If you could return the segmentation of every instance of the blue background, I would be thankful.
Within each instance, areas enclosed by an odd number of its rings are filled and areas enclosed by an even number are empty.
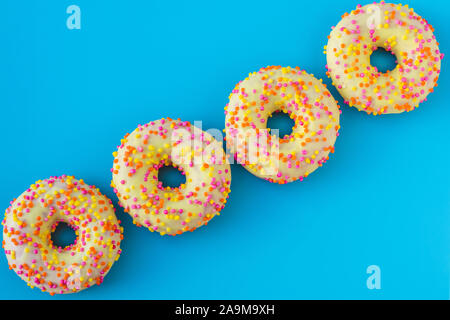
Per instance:
[[[227,207],[206,227],[178,237],[163,237],[133,225],[129,216],[118,209],[124,228],[123,254],[102,284],[77,294],[52,297],[36,289],[32,290],[8,267],[5,255],[0,255],[0,298],[7,299],[301,299],[417,299],[449,299],[450,248],[449,127],[449,57],[444,59],[438,88],[418,110],[398,115],[374,117],[345,106],[325,74],[326,57],[322,52],[332,25],[336,25],[342,14],[355,8],[357,1],[149,1],[78,1],[2,1],[0,7],[0,52],[1,158],[0,204],[4,209],[35,180],[53,175],[70,174],[96,185],[117,204],[117,199],[110,188],[112,155],[124,134],[149,121],[168,116],[189,121],[203,120],[203,128],[224,128],[224,107],[235,84],[249,73],[267,65],[299,66],[325,81],[342,106],[340,137],[329,162],[303,181],[280,186],[254,177],[237,164],[232,166],[232,190]],[[410,5],[435,27],[441,51],[449,54],[448,1],[410,1]],[[68,30],[66,8],[72,4],[79,5],[82,13],[81,30]],[[381,290],[368,290],[366,267],[377,264],[381,269]]]

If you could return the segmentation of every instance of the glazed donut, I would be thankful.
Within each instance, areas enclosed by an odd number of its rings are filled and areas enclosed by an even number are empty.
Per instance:
[[[304,178],[328,160],[329,153],[334,151],[334,144],[338,135],[340,110],[335,100],[322,82],[298,68],[271,66],[250,74],[246,79],[238,83],[229,97],[229,102],[225,108],[226,120],[225,127],[227,147],[234,155],[236,160],[246,168],[251,173],[268,181],[282,184]],[[287,113],[295,122],[291,135],[279,138],[267,129],[267,120],[272,113],[279,111]]]
[[[100,193],[98,189],[72,177],[66,175],[38,181],[12,202],[10,206],[6,211],[3,223],[3,244],[9,265],[30,287],[37,287],[52,295],[78,292],[95,284],[99,285],[121,253],[120,246],[122,235],[122,229],[115,215],[115,210],[109,199]],[[77,239],[75,243],[64,248],[54,246],[50,235],[60,221],[67,223],[76,231]]]
[[[187,122],[165,118],[141,125],[130,134],[126,135],[117,151],[113,153],[114,157],[112,186],[121,204],[130,215],[136,225],[147,227],[151,232],[156,231],[163,235],[176,235],[188,231],[192,231],[201,226],[206,224],[224,208],[230,189],[231,177],[230,166],[226,158],[222,145],[208,133],[201,130]],[[164,187],[158,179],[158,170],[163,166],[172,166],[177,168],[186,176],[186,182],[176,188]]]
[[[327,61],[327,73],[347,104],[374,115],[410,111],[418,107],[437,84],[443,55],[441,54],[431,25],[407,6],[398,5],[381,2],[364,6],[358,5],[357,9],[348,14],[344,14],[343,18],[331,32],[326,49]],[[380,72],[370,64],[370,56],[379,46],[396,55],[397,63],[396,68],[385,73]]]

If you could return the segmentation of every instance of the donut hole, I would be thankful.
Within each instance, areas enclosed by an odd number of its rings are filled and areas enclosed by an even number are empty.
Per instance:
[[[395,69],[397,65],[397,60],[395,54],[391,51],[385,49],[381,47],[377,47],[372,53],[370,57],[370,64],[377,69],[377,71],[382,73],[386,73]]]
[[[52,245],[56,247],[62,248],[66,248],[71,246],[75,244],[77,239],[75,228],[66,222],[60,221],[55,224],[52,229],[51,238]]]
[[[163,165],[158,171],[158,180],[163,188],[170,188],[172,189],[179,188],[181,185],[186,183],[186,178],[183,171],[179,168],[174,166],[175,165]]]
[[[295,122],[290,116],[287,112],[281,110],[277,110],[270,115],[267,121],[267,128],[272,132],[273,129],[278,130],[279,134],[279,137],[283,138],[292,135],[293,129],[294,125],[295,127]]]

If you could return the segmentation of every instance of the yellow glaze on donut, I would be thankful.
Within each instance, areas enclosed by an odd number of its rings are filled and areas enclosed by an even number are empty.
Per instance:
[[[192,231],[201,226],[206,224],[224,208],[230,190],[231,176],[230,166],[227,162],[222,144],[207,133],[193,126],[188,122],[167,118],[154,121],[140,126],[122,140],[117,152],[113,154],[115,158],[112,170],[113,176],[112,186],[119,199],[120,203],[132,217],[135,224],[139,226],[145,226],[151,231],[156,231],[163,235],[176,235],[188,231]],[[158,169],[165,165],[171,165],[178,168],[186,177],[186,183],[176,188],[164,188],[158,178]]]
[[[441,54],[431,25],[407,6],[398,5],[381,2],[363,6],[359,6],[349,14],[344,14],[342,19],[332,31],[326,48],[328,76],[332,78],[333,83],[348,104],[373,115],[392,113],[399,113],[415,109],[437,85],[443,55]],[[394,70],[382,73],[370,64],[370,56],[379,46],[394,53],[397,59],[397,66]]]
[[[226,134],[227,148],[235,155],[235,159],[245,167],[251,173],[266,180],[282,184],[304,178],[328,160],[329,153],[334,151],[334,144],[338,134],[340,109],[336,102],[321,80],[315,78],[299,68],[271,66],[250,74],[246,79],[238,83],[229,97],[229,102],[225,108],[226,118]],[[289,114],[295,123],[290,136],[278,137],[272,134],[267,128],[267,119],[275,111],[282,111]]]
[[[30,287],[37,287],[51,295],[77,292],[96,284],[100,284],[121,253],[120,244],[122,237],[122,230],[115,216],[115,210],[109,199],[100,193],[98,189],[70,176],[61,176],[38,181],[11,203],[10,207],[6,211],[3,223],[3,244],[10,268],[14,270]],[[65,248],[56,247],[51,240],[51,234],[56,224],[62,221],[76,229],[77,239],[74,244]]]

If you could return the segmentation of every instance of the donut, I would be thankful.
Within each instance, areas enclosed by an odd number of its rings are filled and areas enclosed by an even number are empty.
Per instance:
[[[344,14],[341,21],[332,29],[325,52],[327,59],[327,74],[348,105],[373,115],[397,113],[414,110],[422,103],[437,84],[443,55],[439,50],[438,43],[433,33],[434,29],[427,21],[415,13],[411,7],[381,2],[364,6],[358,5],[356,9],[349,14]],[[381,47],[394,54],[397,60],[396,69],[383,73],[369,63],[372,52]]]
[[[226,121],[225,126],[227,150],[234,154],[234,159],[254,175],[268,181],[283,184],[297,180],[301,180],[326,162],[329,158],[329,152],[334,153],[334,144],[338,135],[340,110],[338,105],[324,84],[313,76],[298,68],[275,66],[269,66],[251,74],[236,85],[229,97],[229,103],[225,106]],[[275,112],[286,112],[294,122],[291,135],[277,138],[267,126],[267,119]]]
[[[115,210],[110,200],[106,197],[94,186],[89,186],[82,180],[78,180],[71,176],[64,175],[60,177],[53,177],[35,182],[27,190],[14,200],[6,211],[3,223],[3,245],[9,265],[31,288],[36,287],[53,295],[79,292],[96,284],[101,284],[114,262],[118,259],[121,252],[120,245],[122,238],[122,229],[115,215]],[[51,234],[59,222],[65,222],[74,229],[77,236],[75,243],[64,248],[56,246],[52,241]]]
[[[231,177],[230,167],[221,143],[216,140],[210,133],[205,132],[185,121],[163,118],[137,127],[131,134],[127,134],[114,154],[114,161],[112,172],[112,186],[119,200],[119,203],[133,219],[134,224],[145,227],[162,235],[178,235],[188,231],[193,231],[199,227],[206,224],[224,208],[230,191]],[[158,180],[158,170],[164,166],[173,166],[185,175],[186,182],[175,188],[163,187],[162,182]]]

